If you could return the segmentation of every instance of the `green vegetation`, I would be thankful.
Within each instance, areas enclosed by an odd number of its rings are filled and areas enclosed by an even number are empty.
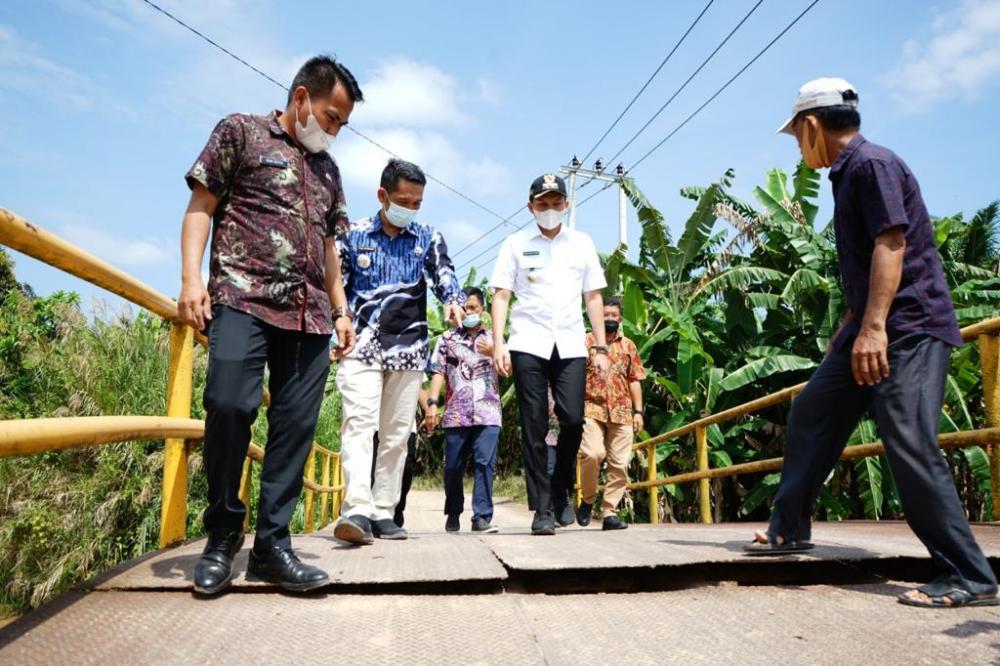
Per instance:
[[[624,332],[635,340],[651,375],[646,385],[649,435],[805,379],[819,358],[843,311],[830,229],[814,230],[818,175],[801,166],[791,180],[777,169],[768,173],[765,185],[755,191],[759,209],[730,195],[731,173],[707,188],[687,188],[681,193],[696,203],[679,241],[674,243],[660,214],[631,181],[627,185],[644,231],[638,261],[631,264],[620,250],[605,258],[611,288],[624,293]],[[68,586],[157,546],[163,443],[146,441],[0,459],[0,616],[36,606]],[[11,259],[0,249],[0,419],[64,416],[164,413],[169,327],[146,314],[84,316],[74,293],[37,297],[15,279]],[[967,220],[958,215],[936,220],[938,239],[961,320],[966,323],[994,315],[1000,300],[998,206],[995,202]],[[897,517],[900,507],[888,468],[880,458],[841,466],[821,498],[820,518]],[[719,466],[780,455],[786,408],[774,408],[755,418],[709,429],[711,465]],[[954,353],[943,431],[982,426],[981,385],[975,345]],[[718,519],[764,518],[778,475],[768,474],[714,482],[713,497]],[[516,407],[511,380],[503,380],[504,421],[495,494],[524,501]],[[973,448],[947,454],[968,512],[973,519],[992,518],[985,452]],[[418,487],[440,487],[443,450],[440,432],[424,439],[416,454]],[[199,446],[190,457],[188,536],[199,536],[205,493]],[[658,447],[657,459],[661,475],[694,468],[694,441],[679,440]],[[339,451],[339,399],[330,381],[315,440]],[[675,520],[692,520],[697,513],[692,485],[662,492],[663,514]],[[200,397],[204,383],[205,354],[196,351],[194,417],[203,418]],[[646,496],[627,496],[622,512],[642,521],[646,513]],[[866,420],[853,439],[859,442],[877,438],[873,424]],[[263,410],[253,430],[258,445],[267,439]],[[429,311],[432,333],[444,330],[438,310]],[[293,517],[293,531],[302,530],[302,503]],[[644,475],[644,460],[638,455],[632,478]],[[251,522],[255,518],[256,484],[252,485]]]
[[[684,188],[681,194],[695,202],[694,210],[675,244],[661,215],[631,180],[626,186],[643,228],[638,263],[629,262],[621,248],[605,259],[610,288],[623,294],[624,333],[634,340],[650,373],[646,383],[648,434],[658,433],[804,380],[819,361],[846,308],[839,287],[832,227],[815,228],[819,174],[801,164],[791,179],[779,169],[768,171],[764,185],[754,190],[758,208],[731,195],[732,171],[707,188]],[[966,222],[960,215],[935,220],[937,238],[962,325],[995,315],[1000,297],[998,203],[992,203]],[[839,466],[820,498],[819,516],[829,519],[899,517],[899,499],[884,458],[870,458]],[[788,405],[708,430],[710,465],[716,467],[780,456]],[[983,426],[982,393],[977,347],[969,344],[954,354],[941,426],[944,432]],[[775,473],[712,481],[716,520],[766,519],[779,476]],[[984,450],[976,447],[946,454],[971,518],[992,519],[988,471]],[[693,437],[659,445],[656,455],[661,476],[695,469]],[[681,521],[697,519],[694,485],[666,488],[661,515]],[[865,419],[851,440],[851,444],[877,440],[875,423]],[[634,504],[640,515],[647,515],[644,496]],[[632,474],[635,479],[645,462],[640,455]]]

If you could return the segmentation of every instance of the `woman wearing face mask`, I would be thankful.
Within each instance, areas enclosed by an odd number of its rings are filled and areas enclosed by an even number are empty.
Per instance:
[[[530,187],[528,208],[535,217],[536,225],[508,237],[501,247],[491,280],[495,292],[493,308],[494,364],[503,377],[514,373],[520,416],[529,505],[535,512],[531,533],[538,535],[554,535],[556,524],[567,526],[575,522],[575,512],[569,502],[569,490],[573,486],[583,424],[584,388],[588,350],[596,355],[593,362],[597,371],[606,372],[609,366],[601,291],[607,284],[593,242],[587,234],[563,226],[562,219],[568,207],[566,185],[560,177],[548,173],[536,179]],[[560,427],[553,477],[547,474],[547,448],[545,440],[548,429],[547,391],[551,386]],[[587,349],[581,309],[582,293],[594,334],[594,343]],[[512,293],[518,297],[511,316],[510,351],[502,339]]]

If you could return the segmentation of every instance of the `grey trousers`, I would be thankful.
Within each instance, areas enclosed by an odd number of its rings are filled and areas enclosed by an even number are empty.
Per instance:
[[[972,534],[947,465],[937,443],[939,421],[949,363],[950,347],[935,338],[920,336],[896,342],[889,349],[890,377],[872,387],[858,385],[853,378],[850,361],[851,345],[828,355],[793,403],[789,418],[782,474],[769,529],[771,536],[780,535],[786,540],[809,541],[811,534],[811,517],[816,498],[866,409],[872,410],[899,493],[906,521],[927,549],[940,575],[936,578],[978,595],[996,592],[997,579]]]

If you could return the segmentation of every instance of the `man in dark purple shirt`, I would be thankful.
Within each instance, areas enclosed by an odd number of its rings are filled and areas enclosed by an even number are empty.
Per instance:
[[[934,231],[915,177],[903,161],[891,151],[871,143],[859,133],[858,92],[843,79],[818,79],[801,87],[792,117],[780,131],[796,136],[806,164],[814,168],[829,168],[835,202],[834,222],[839,270],[849,309],[840,328],[831,341],[829,353],[792,406],[786,436],[784,465],[769,530],[757,533],[746,549],[751,554],[777,554],[811,549],[811,517],[815,500],[864,412],[871,408],[884,443],[907,522],[928,550],[939,574],[932,582],[899,596],[900,603],[929,607],[997,604],[997,580],[970,530],[948,468],[936,442],[951,348],[962,342],[934,239]]]
[[[249,556],[248,573],[292,591],[305,591],[324,585],[329,577],[321,569],[301,562],[291,548],[288,524],[301,491],[303,466],[310,450],[329,366],[329,340],[336,328],[341,351],[348,352],[354,338],[333,237],[346,229],[348,220],[339,170],[327,149],[363,95],[350,71],[329,57],[320,56],[307,61],[294,78],[284,110],[265,115],[233,114],[220,121],[186,177],[191,194],[182,229],[182,288],[178,303],[179,319],[209,336],[209,362],[203,401],[206,410],[204,462],[208,483],[208,501],[203,520],[209,540],[192,576],[196,592],[213,595],[226,587],[233,577],[232,559],[242,546],[246,508],[239,497],[240,475],[262,394],[265,364],[269,370],[268,436],[260,479],[259,506],[254,547]],[[202,257],[211,230],[212,245],[207,289],[201,278]]]

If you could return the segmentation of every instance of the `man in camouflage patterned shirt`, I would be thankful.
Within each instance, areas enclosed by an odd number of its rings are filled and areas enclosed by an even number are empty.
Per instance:
[[[183,275],[178,318],[209,336],[209,361],[204,398],[206,413],[204,464],[208,479],[208,505],[203,516],[208,542],[193,574],[196,592],[213,595],[226,587],[232,578],[232,559],[242,546],[246,508],[238,495],[242,466],[261,399],[265,364],[269,370],[268,440],[262,469],[255,541],[247,572],[294,592],[317,588],[329,581],[326,572],[300,562],[291,547],[288,524],[301,491],[303,466],[311,447],[329,365],[328,351],[331,334],[337,329],[339,345],[348,352],[354,339],[333,238],[348,225],[346,206],[338,167],[326,150],[363,95],[351,72],[331,58],[320,56],[308,60],[295,77],[284,110],[261,116],[233,114],[220,121],[185,179],[192,191],[182,230]],[[202,283],[201,263],[210,228],[212,239],[208,288]]]

